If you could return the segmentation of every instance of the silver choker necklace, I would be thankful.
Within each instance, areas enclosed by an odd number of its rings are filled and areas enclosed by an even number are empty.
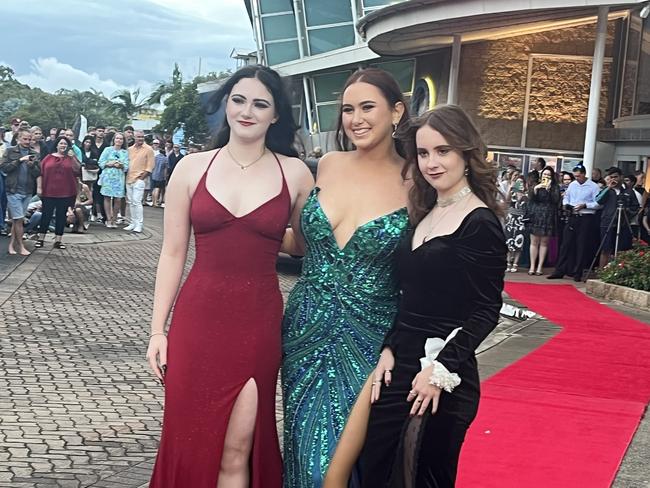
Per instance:
[[[439,198],[436,203],[436,205],[443,208],[451,205],[461,200],[468,195],[472,193],[470,186],[465,186],[455,194],[448,198],[442,199]]]

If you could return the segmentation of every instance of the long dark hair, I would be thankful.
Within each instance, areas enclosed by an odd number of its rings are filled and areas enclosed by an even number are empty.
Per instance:
[[[495,164],[487,160],[487,147],[481,137],[478,130],[473,122],[463,109],[455,105],[441,105],[427,112],[421,116],[410,120],[398,134],[403,143],[407,153],[407,164],[413,177],[414,183],[410,191],[409,197],[413,222],[417,224],[433,207],[437,200],[437,191],[426,180],[420,171],[418,165],[418,157],[415,137],[418,130],[424,126],[428,126],[440,133],[451,147],[460,152],[467,165],[468,173],[466,177],[469,185],[474,194],[482,201],[498,216],[503,215],[503,210],[497,201],[497,168]]]
[[[295,141],[297,127],[293,117],[290,101],[283,81],[277,72],[267,67],[260,65],[253,65],[243,67],[234,73],[218,90],[211,98],[206,111],[210,114],[217,112],[223,103],[227,103],[227,99],[236,83],[245,78],[254,78],[260,81],[270,92],[274,101],[277,121],[269,127],[265,139],[265,144],[267,148],[274,152],[290,156],[297,157],[298,153],[295,147]],[[230,138],[230,127],[224,114],[222,125],[210,145],[212,149],[225,146]]]
[[[409,118],[408,107],[398,84],[392,75],[385,71],[378,68],[365,68],[355,72],[347,79],[341,92],[342,96],[347,88],[354,83],[361,82],[371,84],[379,89],[388,103],[391,109],[400,101],[404,107],[404,112],[398,124],[398,130]],[[336,139],[335,139],[337,150],[344,151],[354,150],[354,148],[343,128],[342,121],[342,112],[339,108],[339,113],[336,131]],[[405,158],[406,154],[402,141],[396,138],[395,143],[395,148],[399,155]]]

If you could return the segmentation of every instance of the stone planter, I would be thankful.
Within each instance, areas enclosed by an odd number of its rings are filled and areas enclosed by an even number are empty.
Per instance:
[[[596,298],[618,301],[635,308],[639,308],[645,310],[650,311],[650,292],[646,291],[638,290],[623,286],[606,283],[600,280],[588,280],[586,284],[586,293]]]

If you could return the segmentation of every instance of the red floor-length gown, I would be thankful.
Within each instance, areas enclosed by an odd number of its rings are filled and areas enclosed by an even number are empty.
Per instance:
[[[241,389],[252,377],[258,388],[258,406],[251,465],[251,488],[279,488],[282,483],[282,466],[275,421],[275,390],[281,355],[281,324],[283,305],[275,265],[282,238],[291,212],[290,196],[281,166],[282,186],[280,193],[246,215],[237,218],[208,192],[206,179],[212,160],[196,189],[191,202],[191,220],[195,235],[196,257],[193,267],[178,296],[169,333],[167,372],[165,383],[165,406],[162,437],[150,488],[216,488],[224,442],[231,411]]]

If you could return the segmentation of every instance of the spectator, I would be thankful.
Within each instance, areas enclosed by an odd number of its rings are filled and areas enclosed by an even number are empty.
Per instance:
[[[501,180],[499,183],[499,190],[504,200],[512,181],[512,176],[514,172],[519,172],[516,166],[509,164],[504,171],[501,176]]]
[[[591,180],[602,188],[606,185],[602,177],[602,171],[598,168],[594,168],[593,167],[592,172]]]
[[[81,167],[81,178],[84,184],[85,184],[92,190],[93,187],[98,178],[99,169],[98,160],[98,155],[97,150],[93,136],[87,135],[83,138],[81,150],[82,154]]]
[[[106,128],[102,125],[98,125],[95,130],[95,135],[94,144],[95,148],[96,158],[99,159],[104,149],[110,145],[105,137],[106,132]]]
[[[165,155],[169,157],[173,150],[173,145],[172,141],[168,140],[165,143]]]
[[[527,199],[526,194],[526,187],[524,178],[519,171],[514,171],[511,176],[511,181],[505,196],[505,201],[508,206],[504,228],[508,250],[506,271],[514,273],[518,271],[518,264],[524,244],[525,236],[525,228],[524,217]]]
[[[641,170],[635,171],[636,183],[634,188],[637,193],[641,195],[641,208],[639,212],[640,232],[640,238],[646,242],[650,242],[650,235],[647,231],[645,225],[643,225],[644,212],[649,202],[650,192],[647,191],[645,183],[646,183],[646,174]]]
[[[44,238],[47,233],[53,214],[55,218],[55,236],[54,249],[65,249],[62,239],[65,227],[67,209],[74,204],[75,197],[77,193],[77,176],[80,171],[80,164],[74,153],[71,142],[64,136],[60,136],[56,141],[56,152],[46,156],[41,163],[42,190],[41,194],[42,204],[42,218],[36,238],[35,247],[40,248],[44,246]]]
[[[600,227],[601,246],[600,261],[601,268],[607,264],[616,250],[631,250],[633,233],[631,227],[632,218],[637,215],[640,207],[635,191],[630,187],[625,187],[621,181],[622,177],[621,170],[616,167],[611,167],[607,170],[605,180],[606,186],[597,196],[596,201],[602,208]],[[621,221],[617,222],[620,214]],[[623,211],[619,214],[619,207]],[[618,243],[616,242],[618,232]]]
[[[163,150],[156,151],[154,163],[154,168],[151,176],[152,186],[153,187],[152,202],[153,206],[157,207],[164,206],[165,189],[168,159]]]
[[[106,214],[105,224],[107,228],[117,228],[116,219],[124,196],[125,182],[125,175],[129,167],[129,159],[125,137],[120,133],[115,133],[112,139],[114,144],[103,151],[98,163],[101,170],[101,193],[104,198],[104,206]]]
[[[31,149],[38,154],[39,159],[42,160],[50,152],[48,152],[46,143],[43,140],[43,133],[41,128],[37,126],[33,126],[30,130],[32,135],[31,144]]]
[[[28,206],[26,216],[27,223],[24,227],[24,231],[25,235],[30,235],[36,233],[40,224],[42,217],[42,201],[38,195],[34,195],[31,200]]]
[[[129,205],[131,222],[124,230],[139,233],[143,231],[143,204],[142,204],[146,178],[150,175],[154,168],[154,153],[151,147],[144,142],[144,134],[141,130],[134,132],[135,141],[134,145],[129,148],[129,164],[126,182],[127,197],[127,201]]]
[[[546,278],[551,279],[561,279],[567,274],[572,275],[575,281],[581,281],[584,269],[588,267],[593,256],[592,252],[594,243],[597,242],[597,218],[596,213],[600,206],[595,200],[601,189],[596,183],[587,179],[585,166],[579,165],[573,169],[575,180],[568,187],[563,198],[563,204],[570,213],[568,223],[565,227],[558,262],[553,273]]]
[[[12,224],[11,237],[8,248],[8,253],[14,255],[18,253],[24,256],[30,255],[23,243],[24,220],[29,203],[37,188],[37,179],[41,173],[40,163],[37,154],[30,148],[31,142],[31,132],[27,129],[20,129],[17,134],[18,144],[6,150],[0,166],[0,170],[5,176],[4,180],[7,199],[7,206]]]
[[[4,236],[8,235],[5,218],[6,216],[6,210],[7,204],[4,178],[4,174],[0,170],[0,236]],[[6,128],[4,127],[0,127],[0,163],[1,163],[5,153],[8,146],[4,139]]]
[[[134,145],[135,143],[134,133],[134,129],[132,125],[128,125],[123,128],[123,132],[124,136],[126,139],[127,146],[130,147]]]
[[[74,157],[76,157],[79,164],[80,164],[83,158],[82,156],[81,149],[77,146],[75,132],[71,129],[66,129],[64,134],[67,140],[70,141],[71,147],[74,153]]]
[[[180,151],[180,144],[172,144],[172,152],[168,156],[168,179],[173,174],[174,169],[178,163],[184,156]]]
[[[11,130],[10,132],[6,132],[4,136],[4,140],[8,146],[15,146],[16,144],[12,142],[15,138],[19,129],[21,120],[17,118],[13,118],[10,123]]]
[[[18,132],[24,129],[29,130],[30,126],[28,122],[23,120],[17,119],[13,119],[19,121],[17,128],[14,132],[15,125],[13,120],[12,123],[12,132],[11,139],[9,143],[10,146],[14,146],[18,145]]]
[[[59,137],[64,135],[66,130],[62,128],[58,128],[56,134],[54,138],[49,140],[46,144],[47,149],[47,153],[50,154],[54,152],[56,152],[56,141]]]
[[[87,185],[80,181],[77,182],[77,193],[74,205],[75,206],[68,209],[67,219],[67,223],[73,226],[73,232],[79,233],[83,233],[87,230],[88,226],[87,222],[90,215],[90,210],[92,206],[93,202],[91,190]]]
[[[528,199],[527,215],[530,220],[528,224],[530,231],[530,266],[528,274],[542,275],[550,238],[556,235],[558,214],[561,199],[559,186],[553,168],[548,166],[541,171],[542,181],[532,187],[529,192]]]
[[[50,128],[48,137],[47,137],[45,142],[48,143],[48,142],[56,140],[58,129],[55,127],[51,127],[53,128]]]

